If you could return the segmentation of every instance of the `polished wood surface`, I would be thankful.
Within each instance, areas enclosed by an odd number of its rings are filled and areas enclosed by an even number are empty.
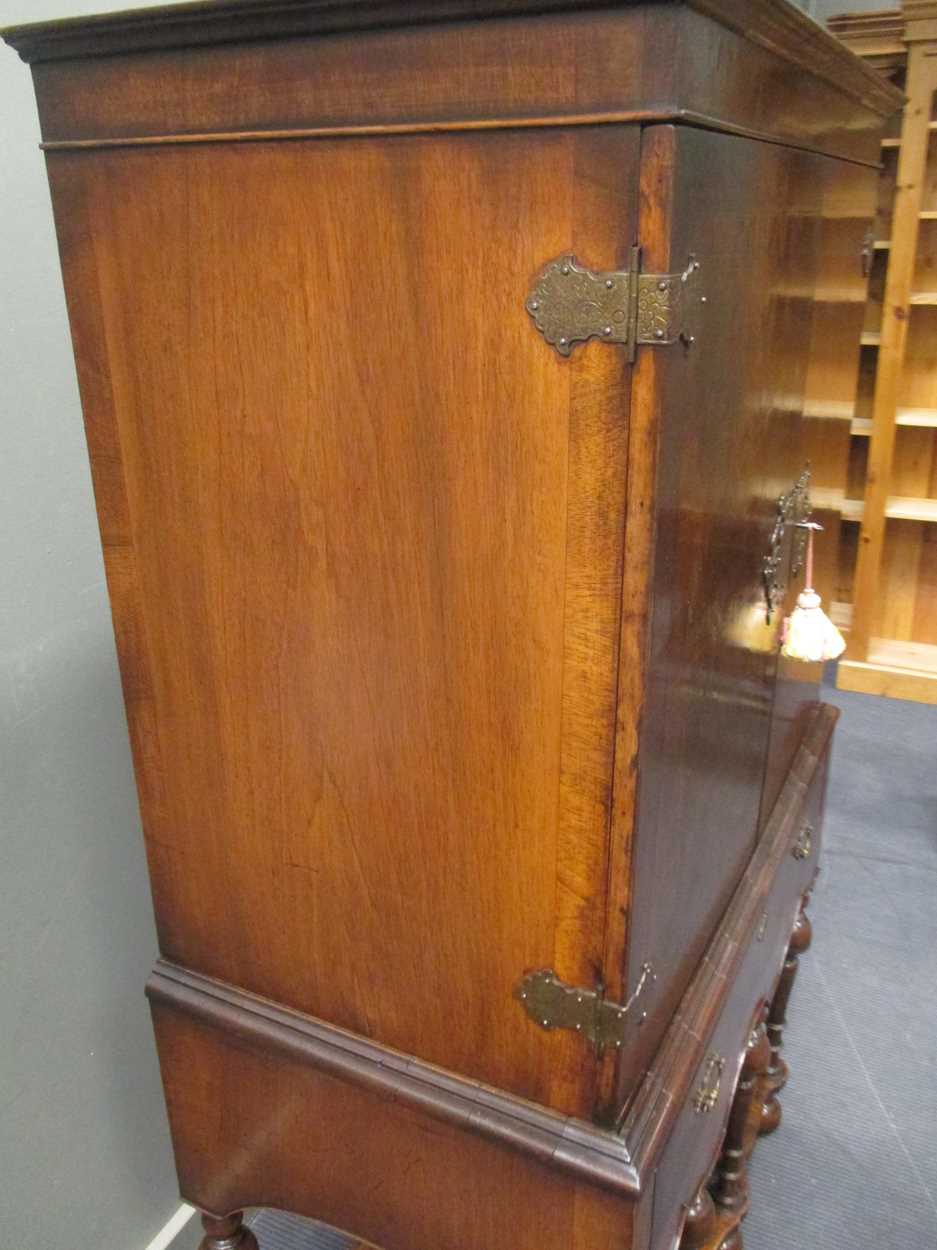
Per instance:
[[[366,1085],[330,1077],[306,1064],[241,1043],[233,1031],[209,1027],[172,1008],[157,1006],[154,1013],[182,1193],[210,1211],[228,1211],[244,1204],[277,1207],[318,1219],[388,1250],[430,1246],[445,1250],[487,1250],[508,1242],[520,1250],[562,1250],[574,1244],[594,1250],[617,1250],[630,1243],[637,1216],[636,1206],[527,1152],[502,1147],[480,1134],[461,1130],[371,1091]]]
[[[43,137],[48,145],[229,140],[275,132],[279,135],[387,130],[671,119],[782,140],[871,163],[877,160],[880,118],[896,106],[896,96],[871,70],[860,66],[790,5],[709,0],[699,9],[673,4],[557,5],[558,12],[524,14],[526,4],[501,4],[502,16],[492,22],[428,20],[427,5],[294,5],[279,9],[286,38],[276,38],[277,10],[261,14],[265,37],[239,41],[234,11],[228,13],[231,30],[222,29],[228,6],[213,4],[179,29],[172,9],[163,23],[147,21],[89,27],[85,22],[36,34],[9,31],[6,37],[40,60],[34,67]],[[130,77],[121,57],[113,55],[130,29],[147,31],[151,49],[135,53]],[[325,40],[314,36],[322,9],[333,30]],[[43,60],[43,50],[65,49],[78,42],[64,60]]]
[[[643,1005],[647,1015],[621,1063],[621,1097],[644,1070],[755,845],[799,744],[816,686],[800,685],[796,703],[797,732],[772,752],[770,797],[762,801],[776,684],[779,611],[767,625],[761,575],[780,495],[789,490],[804,466],[799,432],[804,382],[803,319],[809,316],[823,161],[807,154],[684,128],[650,127],[643,139],[640,233],[651,270],[680,271],[692,252],[702,259],[700,287],[712,297],[703,309],[697,348],[643,356],[635,373],[634,421],[651,411],[659,422],[653,610],[648,629],[646,711],[642,722],[632,916],[629,929],[628,991],[636,986],[643,962],[651,960],[659,978]],[[719,845],[717,856],[700,850]]]
[[[824,183],[841,158],[872,163],[894,94],[785,3],[468,4],[332,4],[214,4],[16,32],[9,38],[33,58],[162,951],[148,984],[182,1193],[206,1215],[206,1250],[251,1242],[237,1213],[251,1205],[287,1207],[390,1249],[671,1250],[687,1221],[701,1247],[712,1233],[700,1189],[719,1157],[748,1034],[774,997],[796,907],[817,866],[800,848],[820,798],[834,717],[804,681],[788,724],[779,694],[777,612],[766,622],[763,577],[778,501],[802,470],[802,407]],[[655,289],[701,263],[682,340],[628,352],[595,341],[561,358],[536,332],[524,302],[535,274],[562,253],[600,271],[625,266],[636,242]],[[621,1024],[602,1048],[524,1004],[521,977],[548,968]]]
[[[717,1160],[754,1014],[759,1017],[773,993],[778,942],[786,946],[802,888],[800,877],[783,871],[823,770],[837,713],[825,706],[817,712],[746,875],[713,939],[618,1133],[570,1119],[411,1059],[213,980],[161,963],[150,980],[150,994],[183,1197],[212,1213],[251,1205],[283,1206],[326,1221],[393,1250],[422,1244],[429,1231],[444,1246],[491,1246],[505,1239],[517,1208],[489,1191],[490,1177],[521,1178],[522,1197],[547,1209],[532,1220],[530,1246],[569,1235],[568,1219],[595,1222],[598,1246],[614,1227],[634,1247],[668,1247],[679,1231],[683,1208]],[[711,1051],[727,1061],[713,1106],[705,1115],[695,1109]],[[494,1207],[445,1196],[454,1168],[496,1199]],[[758,919],[767,906],[784,924],[764,931]],[[399,1170],[409,1162],[418,1181],[415,1189],[404,1185]],[[447,1205],[458,1223],[450,1230],[438,1205]],[[359,1179],[382,1176],[373,1190]],[[526,1227],[512,1234],[528,1245]]]
[[[596,266],[612,266],[635,231],[636,129],[606,129],[209,149],[49,157],[62,252],[81,357],[81,375],[109,575],[119,596],[134,582],[140,619],[120,650],[125,685],[143,717],[136,759],[162,950],[169,958],[538,1101],[588,1117],[593,1089],[578,1039],[533,1029],[511,996],[525,969],[549,966],[574,983],[589,983],[603,956],[627,443],[627,366],[618,352],[588,352],[564,363],[532,332],[522,299],[531,272],[569,241]]]

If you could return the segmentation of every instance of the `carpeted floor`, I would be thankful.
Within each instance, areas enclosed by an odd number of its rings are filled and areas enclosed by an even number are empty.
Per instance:
[[[937,1241],[937,708],[828,690],[825,697],[841,707],[826,816],[823,867],[811,908],[815,942],[801,963],[784,1046],[792,1077],[782,1097],[785,1121],[775,1135],[760,1142],[751,1169],[752,1208],[744,1229],[745,1250],[926,1250]],[[348,1243],[336,1233],[279,1212],[258,1210],[250,1216],[263,1250],[343,1250]]]
[[[782,1096],[784,1123],[775,1135],[760,1142],[751,1165],[752,1208],[743,1232],[746,1250],[924,1250],[937,1244],[937,707],[827,690],[824,696],[842,709],[834,750],[824,834],[823,866],[811,906],[815,941],[801,961],[784,1048],[793,1075]]]

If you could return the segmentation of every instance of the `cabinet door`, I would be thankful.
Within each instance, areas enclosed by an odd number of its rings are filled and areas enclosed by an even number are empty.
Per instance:
[[[590,1113],[594,1072],[577,1037],[536,1028],[511,993],[526,969],[552,967],[569,981],[591,981],[603,958],[630,383],[625,351],[592,344],[564,360],[541,339],[524,306],[531,281],[545,263],[570,249],[598,269],[621,264],[635,238],[638,128],[605,126],[436,135],[176,145],[50,154],[50,168],[163,954],[170,959],[483,1081],[578,1114]]]
[[[677,271],[695,254],[700,263],[699,290],[706,295],[692,347],[644,353],[635,371],[633,411],[659,413],[655,564],[639,780],[627,989],[637,986],[644,962],[652,964],[658,979],[640,1001],[646,1018],[621,1058],[620,1092],[641,1073],[727,905],[757,841],[775,680],[780,612],[767,624],[762,574],[781,494],[789,490],[803,467],[801,412],[813,293],[813,271],[823,164],[827,158],[739,137],[680,127],[648,127],[642,148],[642,218],[639,228],[648,268]]]

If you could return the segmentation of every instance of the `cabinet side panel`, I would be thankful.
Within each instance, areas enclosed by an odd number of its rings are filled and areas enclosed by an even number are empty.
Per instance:
[[[535,332],[524,302],[541,265],[571,248],[599,269],[619,264],[635,234],[637,129],[608,128],[273,143],[50,155],[50,168],[137,766],[162,950],[174,960],[460,1072],[574,1113],[590,1114],[594,1073],[577,1037],[533,1025],[511,993],[525,969],[553,966],[567,980],[594,983],[603,960],[630,383],[623,352],[593,344],[564,361]]]
[[[216,1214],[249,1206],[278,1207],[328,1223],[387,1250],[433,1247],[439,1250],[486,1250],[506,1244],[517,1250],[564,1250],[573,1245],[595,1250],[621,1250],[632,1245],[633,1201],[575,1179],[538,1158],[485,1138],[468,1126],[459,1127],[298,1062],[267,1054],[171,1008],[157,1006],[153,1014],[183,1198]]]
[[[621,1059],[622,1090],[628,1090],[644,1068],[756,844],[775,678],[779,615],[767,626],[761,569],[770,544],[778,497],[790,488],[802,465],[801,408],[813,289],[813,268],[822,158],[771,145],[679,127],[650,127],[643,134],[641,236],[652,269],[680,270],[692,253],[700,260],[699,291],[704,295],[693,347],[662,350],[635,372],[635,408],[658,404],[660,431],[652,617],[647,658],[648,684],[639,758],[638,814],[628,960],[630,985],[636,985],[642,963],[650,962],[658,978],[640,1002],[644,1020]]]

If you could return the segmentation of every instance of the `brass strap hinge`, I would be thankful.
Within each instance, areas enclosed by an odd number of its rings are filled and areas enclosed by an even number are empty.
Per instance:
[[[567,985],[550,970],[541,970],[527,974],[515,988],[514,995],[521,1003],[529,1017],[543,1029],[565,1028],[579,1032],[598,1049],[606,1046],[621,1047],[625,1039],[626,1020],[631,1007],[656,976],[650,964],[644,963],[636,989],[625,1004],[608,1001],[598,991]]]
[[[629,269],[601,273],[582,267],[570,253],[549,262],[535,281],[526,299],[526,309],[546,341],[565,357],[575,344],[593,338],[625,346],[632,362],[639,344],[666,345],[679,341],[688,347],[696,340],[701,307],[707,299],[698,289],[699,260],[691,256],[682,274],[641,274],[640,247],[633,247]]]

